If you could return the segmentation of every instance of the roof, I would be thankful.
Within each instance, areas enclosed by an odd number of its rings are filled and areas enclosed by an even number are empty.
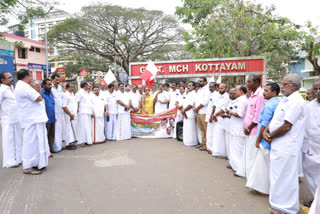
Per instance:
[[[2,34],[5,36],[15,38],[19,40],[23,40],[36,43],[43,45],[45,45],[45,42],[41,42],[36,40],[34,40],[27,38],[18,36],[11,34],[6,33],[4,32],[0,32]]]

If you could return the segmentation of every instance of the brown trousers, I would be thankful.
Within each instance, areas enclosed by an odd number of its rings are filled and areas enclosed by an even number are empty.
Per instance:
[[[51,124],[46,124],[47,133],[49,146],[50,150],[51,153],[55,151],[53,146],[54,142],[55,134],[55,123]]]
[[[201,145],[207,146],[206,145],[206,134],[207,126],[207,122],[205,122],[205,120],[206,114],[197,114],[196,119],[197,119],[197,123],[201,131],[202,141]]]

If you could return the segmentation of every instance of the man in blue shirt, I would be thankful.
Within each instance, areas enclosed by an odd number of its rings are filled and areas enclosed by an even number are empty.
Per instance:
[[[254,190],[258,193],[269,194],[270,184],[270,180],[269,176],[270,172],[270,155],[271,145],[263,139],[262,134],[265,129],[268,125],[272,119],[275,111],[280,101],[278,97],[280,91],[280,87],[277,83],[271,82],[266,85],[264,89],[264,94],[263,92],[264,98],[268,101],[266,101],[259,117],[258,127],[257,134],[256,146],[259,150],[253,165],[252,171],[249,176],[247,180],[246,187]]]
[[[50,150],[51,153],[55,153],[55,150],[53,146],[54,142],[55,134],[55,121],[56,123],[55,116],[55,103],[53,95],[51,91],[52,83],[49,79],[47,79],[47,78],[43,80],[42,85],[41,95],[42,97],[45,101],[46,115],[47,113],[48,120],[46,124],[48,139]],[[50,155],[50,157],[53,157],[53,155]]]

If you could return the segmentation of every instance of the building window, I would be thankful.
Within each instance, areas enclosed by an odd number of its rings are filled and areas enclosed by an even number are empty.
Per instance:
[[[36,48],[36,52],[39,53],[40,53],[40,48]]]
[[[31,39],[36,39],[36,30],[31,30]]]
[[[26,59],[27,57],[27,49],[25,48],[18,48],[18,58],[21,58]]]
[[[34,52],[34,47],[31,47],[29,50],[29,51]]]

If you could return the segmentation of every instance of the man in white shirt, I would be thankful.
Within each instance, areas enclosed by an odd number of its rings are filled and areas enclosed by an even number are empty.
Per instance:
[[[213,104],[215,103],[216,96],[220,93],[216,92],[216,87],[214,82],[210,82],[209,85],[210,97],[207,108],[206,113],[205,121],[207,122],[206,139],[206,144],[207,150],[209,154],[213,154],[212,153],[213,137],[214,129],[215,122],[209,122],[213,108],[215,108]]]
[[[78,117],[78,143],[81,147],[85,147],[87,145],[91,145],[92,143],[91,122],[91,117],[93,116],[93,112],[91,100],[91,97],[88,91],[89,87],[88,83],[84,81],[84,82],[81,83],[81,88],[76,94],[76,99],[78,103],[78,110],[79,108]]]
[[[170,102],[168,92],[165,91],[163,87],[163,84],[159,84],[158,87],[158,92],[155,96],[154,100],[155,104],[155,114],[165,111],[168,109],[168,103]]]
[[[66,87],[66,91],[63,98],[63,103],[62,105],[64,113],[65,123],[65,145],[67,150],[75,150],[76,148],[77,137],[76,134],[76,127],[78,117],[77,116],[78,104],[75,97],[74,92],[73,94],[74,88],[74,84],[70,83],[67,83]]]
[[[229,103],[229,96],[227,92],[227,88],[225,84],[221,84],[219,87],[219,95],[216,96],[216,100],[214,104],[215,108],[213,108],[209,122],[210,122],[214,121],[215,123],[213,139],[212,154],[212,156],[219,158],[225,158],[227,155],[225,137],[224,122],[224,118],[220,117],[225,113],[225,109],[228,107]]]
[[[283,96],[275,111],[273,118],[268,126],[263,133],[263,138],[269,143],[271,143],[270,160],[270,191],[269,202],[272,209],[272,213],[278,213],[278,211],[286,213],[299,213],[299,194],[298,171],[298,156],[303,142],[305,119],[305,102],[299,92],[301,85],[300,78],[294,74],[289,74],[283,78],[280,84]]]
[[[131,112],[135,113],[139,113],[141,109],[141,96],[139,92],[137,90],[138,86],[135,84],[132,85],[132,90],[129,96],[131,97],[131,110],[132,108]]]
[[[54,140],[55,150],[57,151],[61,151],[62,147],[63,125],[63,115],[62,104],[63,94],[62,87],[59,85],[60,81],[60,76],[56,73],[54,73],[51,77],[52,82],[52,86],[51,91],[53,95],[55,103],[55,116],[56,120],[55,125],[55,136]]]
[[[1,109],[0,113],[1,117],[2,133],[2,143],[3,161],[3,165],[2,163],[3,168],[13,168],[17,167],[21,164],[21,160],[22,132],[19,122],[19,109],[17,104],[13,86],[14,81],[12,75],[8,72],[0,72],[0,109]]]
[[[183,122],[183,142],[185,146],[196,146],[198,143],[197,139],[196,126],[196,114],[193,109],[193,107],[195,103],[196,98],[195,85],[195,81],[194,83],[193,81],[188,83],[188,92],[187,96],[186,101],[184,104],[183,110],[181,112],[184,117]]]
[[[91,129],[92,129],[93,144],[103,143],[105,143],[106,138],[104,133],[105,129],[105,121],[104,119],[106,106],[106,102],[99,92],[99,87],[97,86],[93,86],[93,95],[91,96],[91,100],[93,108],[93,113],[94,117],[91,119],[92,125]]]
[[[320,79],[316,79],[313,84],[313,94],[315,98],[307,104],[306,109],[306,113],[305,132],[303,145],[302,149],[303,155],[303,171],[309,187],[310,191],[314,199],[317,187],[320,182]],[[311,206],[312,201],[303,204],[309,207]]]
[[[117,133],[117,140],[123,140],[130,139],[131,137],[131,124],[130,111],[131,101],[128,92],[125,92],[124,85],[125,84],[121,83],[119,85],[119,92],[116,97],[118,106],[118,114]]]
[[[193,111],[197,114],[196,119],[196,120],[201,132],[201,144],[195,147],[198,148],[202,151],[207,151],[206,142],[206,138],[207,122],[205,121],[206,115],[206,111],[210,98],[210,93],[209,88],[207,84],[207,80],[205,77],[201,77],[199,81],[199,87],[200,87],[197,93],[197,97]]]
[[[104,83],[103,82],[100,84],[100,88],[99,95],[100,96],[105,100],[106,98],[106,94],[107,92],[105,88],[106,87]]]
[[[144,93],[144,89],[145,85],[144,86],[140,85],[138,85],[138,92],[140,95],[142,97]]]
[[[50,154],[47,136],[46,123],[48,119],[46,113],[44,104],[42,98],[40,94],[40,90],[37,91],[29,85],[32,81],[32,77],[29,71],[24,69],[18,71],[18,81],[16,85],[16,90],[15,92],[17,104],[21,110],[19,119],[21,127],[23,130],[22,159],[23,167],[23,174],[37,175],[41,173],[40,169],[45,168],[48,164],[48,158]],[[39,169],[34,169],[33,167],[37,167]]]
[[[180,95],[180,93],[178,89],[177,88],[177,84],[176,82],[172,82],[171,85],[172,90],[169,95],[170,102],[169,103],[169,109],[172,109],[176,107],[176,102],[178,98]]]
[[[106,109],[106,118],[107,124],[105,133],[107,133],[106,135],[106,139],[109,141],[115,141],[117,138],[117,131],[116,129],[118,121],[118,109],[117,100],[116,96],[114,92],[114,86],[113,84],[109,84],[106,98],[106,104],[107,102]]]

